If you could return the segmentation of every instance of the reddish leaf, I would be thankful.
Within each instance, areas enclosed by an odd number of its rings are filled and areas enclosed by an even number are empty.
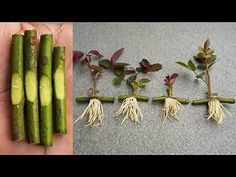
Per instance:
[[[104,56],[102,55],[96,50],[91,50],[87,53],[90,54],[92,54],[96,56],[97,58],[98,56],[98,59],[102,58]]]
[[[146,68],[144,67],[138,67],[135,69],[139,72],[146,73],[148,72]]]
[[[178,75],[179,74],[175,73],[171,75],[168,74],[164,80],[165,81],[165,85],[168,86],[172,86],[176,80],[178,76]]]
[[[132,67],[128,68],[125,72],[127,74],[135,74],[136,72],[137,71],[133,68]]]
[[[142,59],[141,63],[140,61],[140,66],[146,68],[150,67],[150,64],[148,60],[146,59]]]
[[[160,70],[162,67],[162,65],[158,63],[154,64],[150,64],[150,62],[146,59],[141,59],[143,60],[139,63],[140,65],[140,67],[137,67],[136,70],[140,72],[146,73],[150,72],[154,72]]]
[[[84,56],[84,52],[80,51],[73,51],[73,59],[75,62],[79,62],[82,57]]]
[[[90,62],[91,61],[87,58],[86,58],[82,60],[81,63],[83,65],[88,65]]]
[[[112,63],[116,63],[116,62],[122,54],[124,50],[124,48],[122,48],[120,49],[113,53],[113,54],[110,60]]]
[[[158,63],[152,65],[151,64],[149,69],[148,67],[148,71],[151,72],[159,71],[162,67],[162,65]]]

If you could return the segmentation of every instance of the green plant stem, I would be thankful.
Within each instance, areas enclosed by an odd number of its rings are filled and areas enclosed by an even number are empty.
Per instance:
[[[168,86],[166,90],[168,97],[172,97],[173,95],[173,87],[172,86]]]
[[[235,99],[231,98],[221,97],[216,97],[216,99],[218,99],[221,103],[225,103],[234,104],[235,103]],[[195,99],[197,100],[193,100],[192,103],[193,105],[197,105],[208,104],[208,101],[209,103],[210,99]]]
[[[212,95],[211,80],[209,72],[208,63],[207,59],[205,59],[205,67],[207,79],[208,91],[208,97],[211,98],[212,96]]]
[[[89,100],[95,98],[101,101],[101,102],[105,102],[112,103],[116,100],[115,99],[114,97],[100,96],[102,97],[94,97],[90,96],[92,97],[76,97],[76,101],[79,102],[89,102]]]
[[[182,104],[188,104],[189,103],[189,99],[177,97],[170,96],[172,97],[164,96],[157,96],[159,97],[154,97],[152,98],[152,102],[165,102],[163,101],[167,98],[171,98],[175,99],[181,103]]]
[[[125,99],[130,97],[134,97],[139,101],[141,101],[148,102],[149,98],[148,96],[138,95],[119,95],[118,98],[119,101],[123,101]]]
[[[65,80],[65,47],[59,46],[55,47],[54,46],[53,59],[53,76],[54,83],[53,81],[54,94],[55,122],[55,132],[62,135],[67,133],[67,129],[66,110],[66,103]],[[63,78],[56,78],[59,73]],[[59,93],[59,92],[63,92],[64,93]],[[60,96],[63,95],[65,96]]]
[[[36,30],[26,30],[24,33],[24,59],[25,81],[26,101],[26,106],[25,104],[26,109],[27,131],[29,142],[35,144],[39,144],[40,142],[39,125],[39,121],[38,100],[38,91],[37,70],[37,34]],[[35,93],[33,99],[34,97],[34,100],[30,100],[33,98],[28,97],[28,93],[30,96],[30,93]]]
[[[52,115],[52,62],[53,42],[53,35],[51,34],[45,34],[40,37],[40,56],[39,60],[40,66],[40,85],[39,83],[40,91],[40,137],[41,137],[40,141],[41,145],[46,146],[52,146],[53,142],[53,136]]]
[[[218,100],[223,103],[235,104],[233,103],[235,103],[235,99],[234,98],[220,97],[219,96]]]
[[[24,78],[23,71],[23,35],[19,34],[14,34],[13,36],[12,34],[11,53],[11,98],[12,118],[12,139],[15,141],[21,141],[25,139],[25,134],[24,113],[24,97],[23,76]],[[14,76],[18,76],[15,79]],[[17,85],[12,85],[15,84]],[[18,88],[13,88],[16,87]]]
[[[193,100],[192,103],[194,105],[198,105],[207,104],[208,103],[210,99],[195,99],[197,100]]]

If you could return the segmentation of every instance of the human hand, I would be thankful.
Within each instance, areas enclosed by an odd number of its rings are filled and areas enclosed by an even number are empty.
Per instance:
[[[72,124],[73,106],[72,102],[73,92],[73,64],[72,59],[73,27],[72,23],[0,23],[0,41],[1,45],[0,50],[0,112],[0,154],[15,154],[34,155],[53,154],[69,154],[69,155],[73,153],[73,141],[72,130],[73,132]],[[16,142],[12,141],[11,136],[11,112],[10,89],[10,83],[11,79],[10,68],[10,56],[11,40],[12,34],[20,32],[21,34],[25,30],[30,30],[32,29],[37,30],[38,34],[38,40],[41,34],[49,33],[53,34],[54,38],[54,45],[59,45],[66,46],[66,64],[65,62],[66,70],[66,91],[67,116],[68,134],[62,136],[54,135],[54,141],[52,147],[45,148],[41,146],[37,145],[29,144],[25,141],[20,142]]]

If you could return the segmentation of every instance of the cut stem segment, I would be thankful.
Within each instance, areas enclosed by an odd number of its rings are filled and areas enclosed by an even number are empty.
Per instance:
[[[235,99],[231,98],[223,97],[216,97],[221,103],[225,103],[234,104],[235,103]],[[210,99],[195,99],[197,100],[193,100],[192,103],[193,105],[197,105],[208,104],[208,101],[209,103]]]
[[[11,98],[12,118],[12,139],[15,141],[21,141],[25,139],[25,134],[24,113],[24,94],[23,77],[24,79],[23,70],[23,35],[19,34],[14,34],[13,36],[12,34],[11,53]]]
[[[116,100],[115,99],[114,97],[109,97],[103,96],[105,97],[94,97],[97,99],[101,101],[101,102],[105,102],[112,103]],[[90,97],[76,97],[76,101],[79,102],[84,102],[85,103],[91,101],[89,100],[94,98],[92,96]]]
[[[65,93],[66,95],[65,88],[65,47],[63,47],[57,46],[59,47],[54,47],[53,62],[53,78],[54,98],[55,118],[55,132],[61,134],[65,134],[67,133],[67,129],[66,110],[66,100]]]
[[[148,96],[138,95],[119,95],[118,98],[119,101],[122,101],[128,98],[133,97],[137,99],[137,101],[139,101],[148,102],[149,98]]]
[[[39,122],[38,101],[38,91],[37,70],[37,34],[36,30],[26,30],[24,33],[24,60],[25,80],[26,102],[26,110],[27,130],[29,143],[38,144],[40,143],[39,126]]]
[[[166,98],[171,98],[175,99],[182,104],[188,104],[189,103],[189,99],[177,97],[171,97],[161,96],[157,96],[159,97],[154,97],[152,98],[152,102],[164,102]]]
[[[41,145],[46,146],[52,146],[53,142],[52,111],[52,77],[51,79],[52,73],[52,60],[53,40],[53,35],[51,34],[45,34],[41,36],[40,41],[40,73],[40,81],[39,85],[40,91],[39,89],[40,97],[40,137],[41,137],[40,141]]]

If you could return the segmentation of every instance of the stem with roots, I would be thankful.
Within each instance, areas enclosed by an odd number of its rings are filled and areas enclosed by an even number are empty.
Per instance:
[[[163,114],[163,121],[162,125],[164,124],[167,118],[170,119],[171,119],[171,117],[175,119],[176,120],[178,120],[177,117],[179,111],[183,106],[180,102],[173,98],[168,97],[166,98],[165,99],[164,107],[162,108]]]
[[[224,107],[220,102],[225,103],[231,103],[231,104],[235,103],[235,99],[229,98],[224,98],[213,96],[212,93],[211,81],[208,64],[208,61],[205,57],[204,63],[205,61],[205,66],[206,76],[207,82],[204,82],[207,84],[208,90],[208,99],[201,99],[193,100],[192,104],[195,105],[206,104],[207,102],[208,106],[208,116],[207,120],[209,120],[211,118],[216,121],[218,125],[222,123],[224,119],[225,115],[223,110],[227,111],[230,114]]]
[[[223,109],[229,113],[230,114],[226,109],[220,102],[218,99],[214,98],[213,98],[209,100],[208,105],[208,116],[207,120],[209,120],[211,118],[215,120],[219,125],[222,124],[222,123],[224,119],[225,115],[223,111]]]
[[[99,125],[100,122],[101,124],[103,117],[103,109],[102,104],[100,100],[93,98],[95,99],[90,99],[90,101],[88,105],[82,114],[75,120],[74,121],[74,125],[78,120],[83,119],[86,114],[88,115],[88,119],[86,127],[87,126],[95,126]],[[95,125],[95,122],[99,122],[97,123]]]
[[[132,96],[130,97],[129,97],[123,100],[122,104],[119,110],[115,113],[114,117],[123,116],[124,116],[124,118],[122,122],[122,123],[128,118],[136,124],[137,123],[139,123],[139,116],[140,116],[142,120],[143,116],[140,109],[138,105],[137,99],[133,96]]]

